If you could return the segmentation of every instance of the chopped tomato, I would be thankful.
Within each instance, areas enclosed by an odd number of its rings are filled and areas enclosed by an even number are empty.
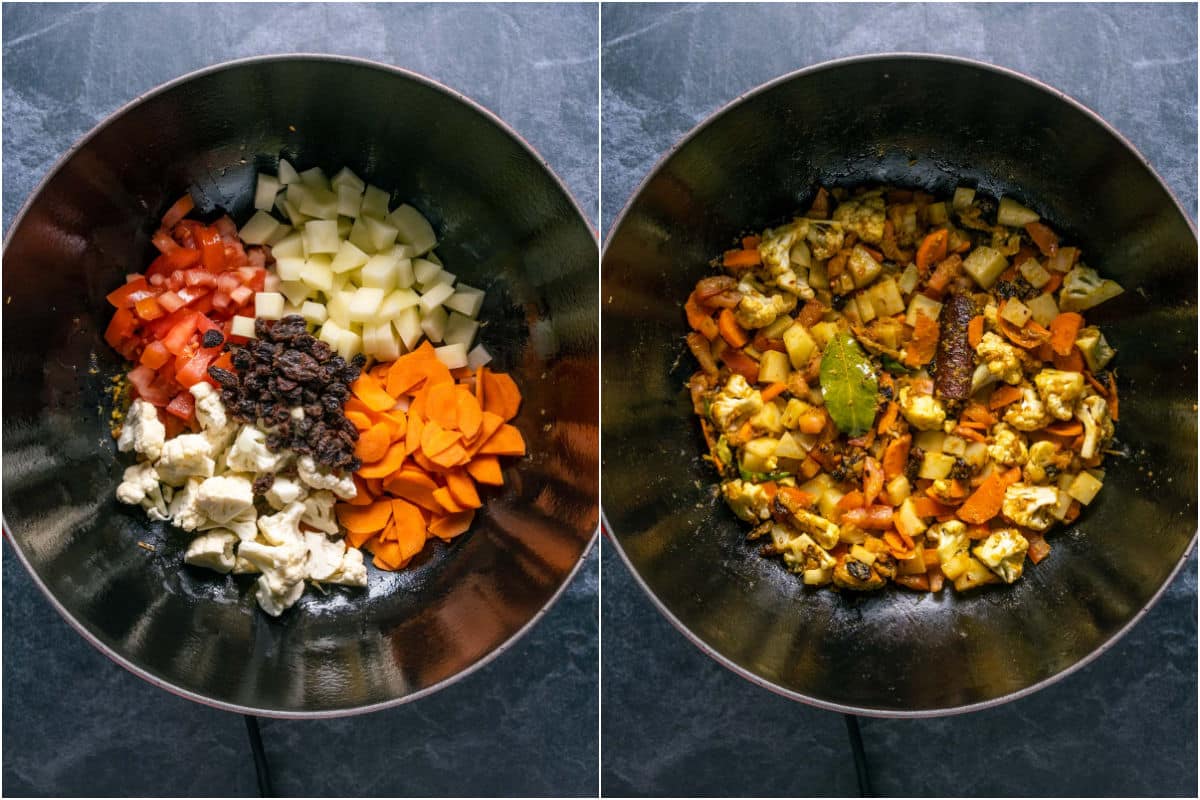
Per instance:
[[[187,269],[184,274],[185,284],[190,287],[201,286],[206,286],[211,287],[216,286],[216,277],[211,273],[203,269]]]
[[[208,288],[204,287],[184,287],[176,292],[186,306],[187,305],[209,294]]]
[[[251,301],[254,296],[254,290],[247,286],[239,286],[230,293],[230,297],[233,303],[240,307]]]
[[[166,405],[172,396],[164,387],[157,372],[145,365],[140,365],[129,371],[127,378],[139,397],[156,406],[161,407]]]
[[[154,341],[149,343],[143,351],[140,359],[140,363],[152,369],[157,370],[161,368],[169,360],[171,355],[162,342],[158,341]]]
[[[159,303],[167,313],[172,313],[188,303],[180,295],[173,291],[167,291],[157,297]]]
[[[181,391],[173,397],[166,407],[166,412],[175,416],[183,420],[188,420],[192,418],[195,404],[193,395],[188,391]]]
[[[208,367],[215,358],[214,354],[205,350],[199,350],[189,356],[186,352],[180,355],[176,362],[176,372],[175,379],[185,387],[190,387],[206,377]]]
[[[149,321],[157,319],[163,316],[167,313],[159,302],[155,296],[149,296],[138,300],[134,305],[134,309],[137,316],[144,320]]]
[[[130,308],[118,308],[107,328],[105,334],[105,340],[111,346],[119,349],[132,335],[138,326],[138,320]]]
[[[224,246],[219,233],[215,228],[200,226],[196,232],[196,239],[199,245],[201,253],[201,262],[208,271],[218,273],[225,269],[225,259]]]
[[[181,245],[175,241],[167,230],[160,228],[155,233],[152,238],[152,242],[157,249],[163,253],[169,253],[179,249]]]
[[[199,315],[194,312],[188,312],[162,339],[164,346],[170,353],[178,355],[183,352],[196,331]]]
[[[129,308],[134,306],[139,300],[154,296],[159,293],[152,289],[144,277],[139,276],[134,280],[130,281],[108,294],[106,298],[110,304],[117,308]]]
[[[220,368],[231,372],[235,370],[232,363],[232,354],[227,351],[220,354],[218,358],[209,365],[209,369],[214,368]],[[219,386],[206,369],[206,372],[204,379],[214,386]]]
[[[185,270],[195,266],[200,260],[200,253],[196,250],[184,247],[180,247],[172,251],[163,253],[156,258],[146,270],[146,276],[162,274],[167,275],[177,270]]]
[[[172,228],[189,213],[194,209],[194,202],[190,194],[183,194],[168,210],[164,215],[162,219],[162,225],[164,229],[168,229]]]

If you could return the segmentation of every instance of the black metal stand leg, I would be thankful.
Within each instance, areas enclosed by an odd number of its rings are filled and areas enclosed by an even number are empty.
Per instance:
[[[253,758],[260,797],[276,797],[271,779],[269,768],[257,717],[246,715],[244,717]]]
[[[854,761],[859,792],[860,797],[873,797],[874,793],[871,786],[864,745],[857,716],[847,714],[843,715],[846,725]]]

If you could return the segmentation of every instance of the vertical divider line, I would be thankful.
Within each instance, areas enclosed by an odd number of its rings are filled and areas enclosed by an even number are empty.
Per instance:
[[[243,715],[245,722],[253,758],[258,788],[260,797],[276,797],[259,725],[258,718],[252,715]]]
[[[871,785],[865,749],[857,716],[850,714],[843,714],[853,757],[859,793],[860,797],[871,797],[875,796]]]

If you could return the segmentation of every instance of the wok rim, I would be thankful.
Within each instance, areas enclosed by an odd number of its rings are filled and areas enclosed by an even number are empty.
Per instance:
[[[219,62],[185,73],[137,95],[107,115],[72,144],[37,183],[14,216],[3,238],[3,251],[5,255],[14,234],[46,187],[76,154],[111,125],[146,102],[191,81],[224,71],[241,67],[288,62],[328,63],[374,69],[424,86],[455,100],[481,116],[523,148],[552,180],[598,246],[598,231],[562,179],[543,156],[520,134],[496,114],[478,102],[445,84],[416,71],[361,57],[324,53],[297,52],[256,55]],[[175,696],[217,709],[245,715],[274,719],[329,719],[369,713],[403,705],[427,696],[454,684],[486,666],[522,639],[560,599],[579,572],[599,537],[600,527],[598,523],[573,566],[553,593],[536,613],[505,640],[465,668],[416,692],[376,703],[342,708],[297,711],[259,708],[215,699],[175,684],[153,674],[103,642],[61,604],[33,567],[0,511],[0,524],[5,538],[30,577],[52,606],[82,638],[111,660],[142,680]]]
[[[1106,640],[1069,666],[1024,688],[979,702],[941,708],[902,710],[864,707],[837,703],[786,688],[734,662],[702,639],[670,611],[644,580],[625,551],[605,513],[602,490],[600,510],[601,526],[605,533],[605,544],[611,542],[625,567],[659,612],[700,651],[734,674],[779,696],[827,711],[872,718],[911,719],[947,717],[993,708],[1030,695],[1055,683],[1085,667],[1114,646],[1148,613],[1172,584],[1196,547],[1197,527],[1193,526],[1189,543],[1161,585],[1134,615]],[[785,73],[740,94],[708,114],[663,153],[636,186],[606,232],[601,253],[601,288],[605,277],[603,264],[616,233],[651,181],[656,178],[674,156],[720,118],[748,100],[793,80],[851,65],[900,60],[927,61],[991,72],[1027,85],[1082,113],[1133,155],[1169,198],[1196,239],[1197,227],[1175,194],[1142,153],[1123,135],[1095,111],[1064,92],[1038,79],[1016,70],[965,57],[924,52],[891,51],[856,55],[823,61]],[[603,314],[601,324],[601,352],[603,356]],[[602,452],[603,448],[603,405],[601,410]]]

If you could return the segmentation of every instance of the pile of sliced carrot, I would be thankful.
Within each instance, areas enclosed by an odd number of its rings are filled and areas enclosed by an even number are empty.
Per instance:
[[[500,457],[525,455],[525,442],[519,430],[507,422],[517,416],[522,395],[510,376],[481,367],[473,372],[465,368],[451,372],[437,357],[428,341],[413,352],[364,372],[351,387],[353,395],[345,404],[345,413],[360,432],[355,451],[363,466],[353,475],[359,494],[352,500],[336,505],[336,514],[350,545],[372,551],[376,567],[394,571],[406,566],[432,536],[448,541],[468,530],[482,502],[476,484],[503,485]]]

